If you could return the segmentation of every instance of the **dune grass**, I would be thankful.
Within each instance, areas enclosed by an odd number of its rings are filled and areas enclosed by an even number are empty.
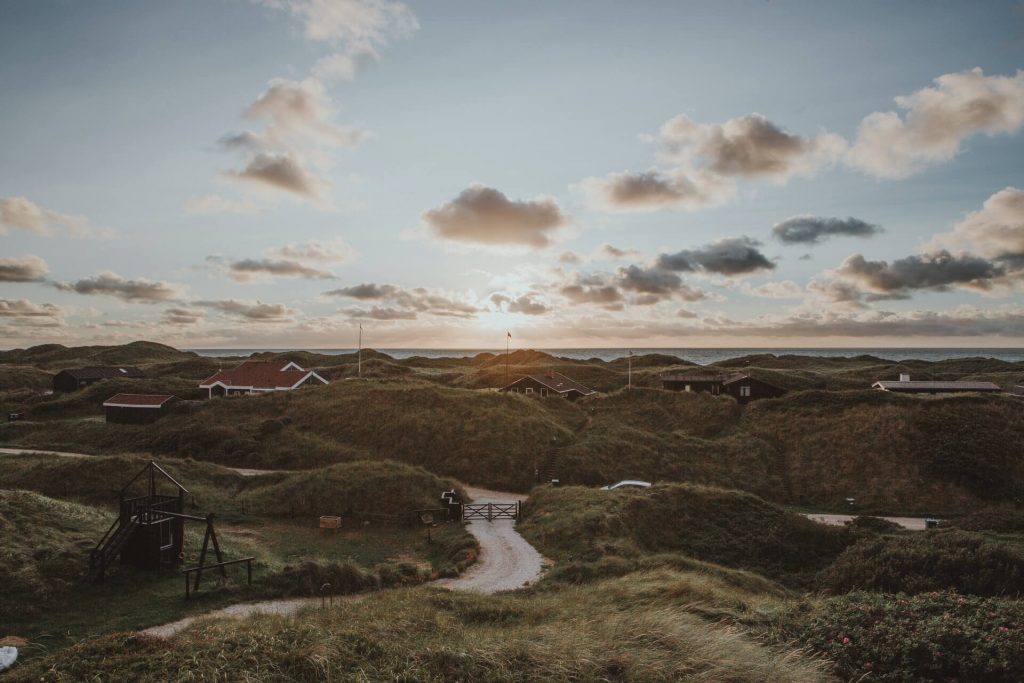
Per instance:
[[[635,575],[591,586],[538,594],[491,596],[454,594],[427,588],[384,592],[325,611],[310,609],[297,618],[261,617],[238,622],[203,623],[167,642],[120,634],[91,639],[12,672],[11,680],[32,680],[44,673],[51,680],[129,677],[139,681],[210,680],[350,680],[551,681],[592,680],[672,681],[681,679],[715,681],[831,681],[820,663],[788,648],[767,646],[744,634],[740,628],[710,621],[689,609],[689,602],[721,602],[718,590],[734,592],[737,613],[749,609],[742,595],[705,578],[672,572]]]

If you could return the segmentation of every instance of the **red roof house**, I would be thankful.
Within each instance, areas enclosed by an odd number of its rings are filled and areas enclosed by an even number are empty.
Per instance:
[[[210,397],[219,396],[293,390],[304,386],[316,384],[328,384],[328,381],[313,371],[303,369],[295,363],[285,360],[249,360],[232,369],[222,370],[200,383],[200,388],[208,388]]]

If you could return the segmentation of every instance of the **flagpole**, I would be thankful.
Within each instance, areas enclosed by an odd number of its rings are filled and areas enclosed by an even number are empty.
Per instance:
[[[630,349],[628,352],[628,376],[627,374],[628,379],[627,390],[631,392],[631,365],[633,353]]]
[[[357,360],[358,375],[361,379],[361,342],[362,326],[360,322],[359,326]]]
[[[506,360],[505,367],[506,365],[505,380],[505,386],[508,387],[509,369],[509,348],[511,335],[509,331],[507,331],[506,344]]]

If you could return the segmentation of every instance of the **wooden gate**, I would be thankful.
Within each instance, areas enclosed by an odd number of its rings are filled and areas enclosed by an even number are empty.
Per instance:
[[[496,519],[509,519],[518,520],[520,511],[520,504],[518,501],[507,503],[489,503],[463,504],[463,521],[478,520],[492,521]]]

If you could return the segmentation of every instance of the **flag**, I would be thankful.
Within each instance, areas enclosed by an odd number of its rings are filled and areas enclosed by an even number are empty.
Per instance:
[[[510,331],[507,331],[507,338],[510,339],[512,338]]]

